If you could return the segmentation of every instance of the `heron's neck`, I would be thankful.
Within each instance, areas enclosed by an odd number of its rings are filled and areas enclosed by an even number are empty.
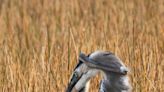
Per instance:
[[[78,92],[89,92],[90,81],[88,81],[84,87],[85,88],[83,88]]]
[[[132,89],[130,84],[129,81],[128,76],[126,76],[120,75],[122,76],[114,74],[110,73],[112,74],[104,74],[103,76],[103,80],[102,78],[99,92],[131,92],[131,88]],[[90,81],[88,81],[85,86],[86,87],[82,88],[83,89],[78,92],[89,92],[89,89]]]
[[[131,87],[128,80],[128,76],[124,76],[120,75],[122,76],[114,74],[108,74],[110,75],[106,74],[104,75],[104,79],[101,81],[100,92],[131,92],[130,89],[131,91]]]

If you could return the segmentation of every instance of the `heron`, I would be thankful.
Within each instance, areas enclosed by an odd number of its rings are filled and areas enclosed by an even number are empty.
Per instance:
[[[99,73],[101,73],[103,77],[100,83],[99,92],[131,92],[132,90],[132,88],[130,84],[128,74],[127,76],[128,69],[118,57],[114,54],[110,52],[104,51],[95,51],[87,56],[83,53],[80,53],[78,63],[74,69],[71,79],[66,90],[66,92],[88,92],[90,81],[91,78],[95,76]]]

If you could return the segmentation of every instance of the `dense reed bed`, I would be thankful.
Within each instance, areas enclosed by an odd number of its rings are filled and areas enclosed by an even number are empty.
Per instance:
[[[163,92],[164,76],[164,0],[1,0],[0,5],[0,92],[64,92],[74,67],[77,63],[79,51],[83,51],[86,55],[96,50],[102,50],[111,51],[118,55],[122,60],[130,69],[131,73],[129,74],[133,88],[133,92]],[[90,92],[97,92],[99,84],[99,76],[92,79]]]

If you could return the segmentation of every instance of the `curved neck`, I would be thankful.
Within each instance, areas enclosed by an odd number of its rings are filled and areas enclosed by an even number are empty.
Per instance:
[[[89,80],[86,84],[79,92],[89,92],[90,81]]]
[[[99,92],[131,92],[131,88],[132,90],[130,83],[129,84],[129,79],[127,75],[120,75],[113,73],[104,73],[103,75],[103,79],[101,81],[100,88]],[[90,82],[88,81],[84,88],[81,88],[83,89],[78,92],[89,92],[89,86]]]

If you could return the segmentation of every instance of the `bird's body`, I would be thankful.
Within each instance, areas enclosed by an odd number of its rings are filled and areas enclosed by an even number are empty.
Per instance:
[[[79,57],[79,62],[75,69],[74,70],[73,77],[72,75],[71,81],[69,84],[69,87],[67,88],[67,92],[87,92],[87,89],[90,87],[86,84],[89,84],[89,80],[100,72],[103,76],[103,78],[101,81],[99,92],[131,92],[131,88],[127,74],[127,69],[119,58],[113,54],[109,52],[99,51],[95,51],[97,52],[92,53],[88,56],[86,56],[83,54],[82,53]],[[76,76],[74,76],[75,73],[75,75],[77,74],[77,81],[72,81],[72,80],[76,79]],[[70,86],[70,85],[74,84],[72,85],[74,86]]]
[[[100,92],[130,92],[130,85],[128,81],[128,77],[126,76],[121,76],[117,75],[113,74],[115,75],[110,74],[107,79],[103,79],[101,82],[100,88]]]

